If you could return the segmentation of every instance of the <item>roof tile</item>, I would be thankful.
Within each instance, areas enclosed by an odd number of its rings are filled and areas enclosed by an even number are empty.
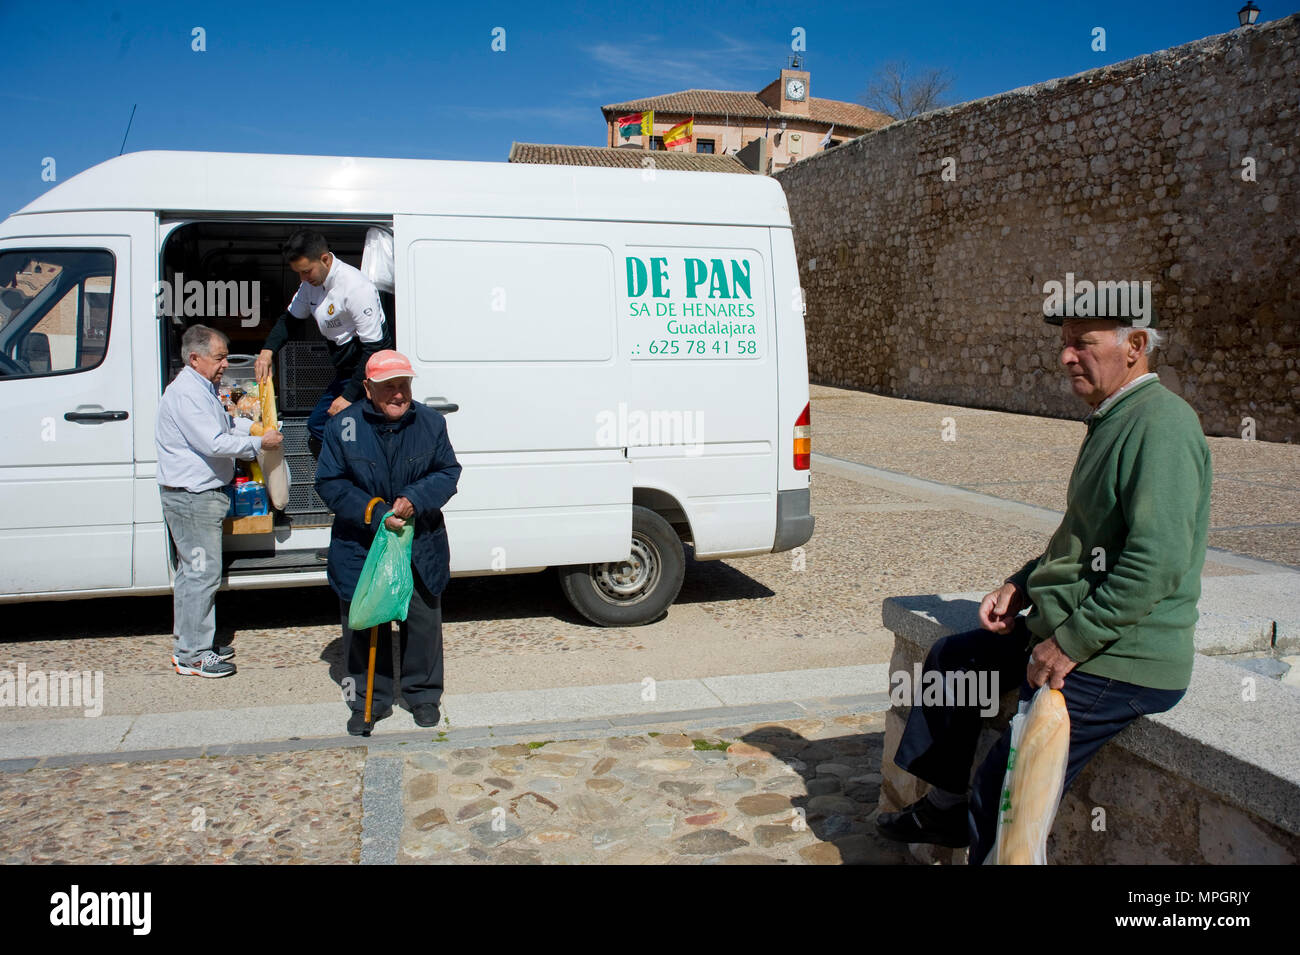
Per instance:
[[[522,143],[514,142],[509,155],[509,162],[521,163],[642,168],[645,156],[653,156],[654,168],[667,170],[750,174],[751,170],[733,156],[680,152],[668,150],[647,151],[642,149]]]
[[[782,112],[767,105],[753,92],[691,89],[673,93],[601,106],[608,121],[619,115],[647,110],[672,114],[695,115],[697,120],[704,116],[713,116],[764,120],[771,119],[796,119],[831,124],[848,129],[867,131],[877,129],[894,121],[882,113],[857,104],[809,96],[809,115]]]

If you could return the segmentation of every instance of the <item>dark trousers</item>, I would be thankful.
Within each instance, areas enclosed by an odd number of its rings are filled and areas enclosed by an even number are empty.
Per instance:
[[[1139,716],[1166,711],[1174,706],[1187,691],[1155,689],[1075,671],[1066,675],[1062,689],[1070,719],[1070,742],[1065,784],[1066,790],[1098,749]],[[893,761],[901,768],[936,787],[959,793],[966,790],[983,720],[978,706],[913,705]],[[1019,700],[1029,700],[1035,691],[1026,680],[1031,635],[1021,619],[1010,634],[1000,635],[980,629],[955,634],[938,641],[927,656],[923,671],[956,672],[997,672],[999,690],[1019,684]],[[1010,745],[1010,729],[1006,730],[983,761],[970,784],[969,819],[971,835],[970,864],[981,864],[995,840],[999,802]]]
[[[402,695],[410,706],[425,703],[441,704],[444,676],[440,596],[431,594],[416,575],[406,622],[398,622]],[[340,599],[345,665],[355,691],[348,704],[352,710],[364,711],[369,651],[369,630],[353,631],[347,626],[350,602]],[[372,703],[372,715],[381,713],[394,702],[394,684],[391,647],[391,624],[383,624],[378,629],[376,664]]]
[[[350,373],[347,377],[337,377],[328,385],[309,415],[307,425],[310,437],[315,439],[318,447],[323,440],[323,431],[330,418],[328,410],[335,399],[340,396],[351,377]]]

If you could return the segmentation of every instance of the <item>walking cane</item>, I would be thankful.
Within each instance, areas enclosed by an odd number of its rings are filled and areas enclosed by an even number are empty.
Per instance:
[[[363,735],[369,735],[373,729],[372,712],[372,702],[377,650],[377,639],[378,625],[370,627],[369,659],[368,663],[364,712],[364,724]],[[365,522],[368,527],[371,521],[374,507],[377,503],[384,503],[382,498],[374,497],[368,504],[365,511]]]

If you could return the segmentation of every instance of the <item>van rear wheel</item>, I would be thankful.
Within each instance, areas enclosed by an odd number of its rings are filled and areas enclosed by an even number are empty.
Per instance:
[[[678,596],[684,577],[685,559],[682,544],[672,527],[662,516],[647,508],[634,505],[632,539],[629,557],[618,561],[560,567],[559,573],[562,590],[573,607],[588,620],[601,626],[638,626],[657,620]]]

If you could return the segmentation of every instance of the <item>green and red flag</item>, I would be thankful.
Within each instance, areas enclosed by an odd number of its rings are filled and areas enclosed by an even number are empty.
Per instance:
[[[626,139],[636,135],[651,135],[653,123],[653,111],[645,111],[622,116],[617,119],[620,137]]]

